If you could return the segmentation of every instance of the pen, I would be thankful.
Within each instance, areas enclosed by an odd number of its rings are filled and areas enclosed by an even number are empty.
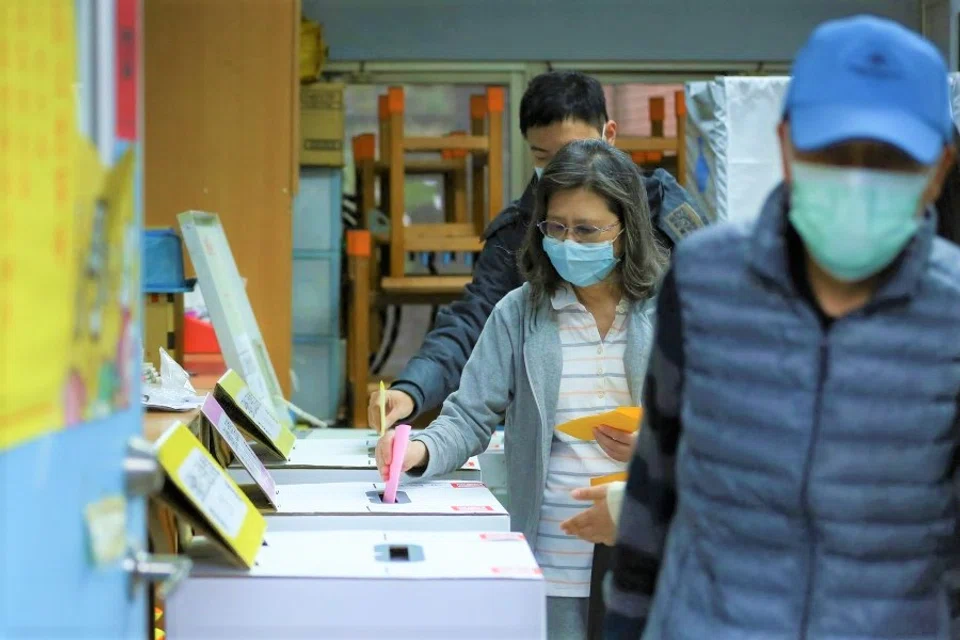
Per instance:
[[[379,435],[382,436],[385,431],[386,413],[386,405],[385,386],[382,379],[379,384],[379,388],[380,392],[379,397],[380,423]]]

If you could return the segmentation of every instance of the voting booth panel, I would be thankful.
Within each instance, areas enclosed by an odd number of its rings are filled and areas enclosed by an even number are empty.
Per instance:
[[[688,151],[687,190],[714,221],[750,222],[757,217],[766,198],[783,177],[782,162],[776,128],[782,117],[783,103],[790,77],[719,77],[711,81],[686,83],[688,120],[686,145]],[[949,79],[951,104],[955,121],[960,127],[960,74],[952,73]]]
[[[178,215],[181,231],[199,282],[227,366],[243,375],[246,383],[257,397],[268,403],[281,425],[289,429],[292,425],[279,381],[267,351],[234,257],[218,216],[204,212],[188,211]]]
[[[545,584],[524,536],[514,533],[361,532],[267,533],[252,568],[244,570],[198,561],[189,577],[168,601],[167,627],[170,638],[386,638],[411,637],[435,639],[545,638]],[[495,615],[478,615],[478,604],[497,602]]]
[[[750,221],[756,218],[768,194],[783,178],[776,128],[781,119],[783,101],[789,81],[789,77],[719,77],[711,81],[692,82],[685,84],[688,117],[686,146],[689,158],[686,183],[688,191],[713,221]]]
[[[952,73],[949,78],[950,90],[950,96],[951,104],[955,125],[960,129],[960,73]]]

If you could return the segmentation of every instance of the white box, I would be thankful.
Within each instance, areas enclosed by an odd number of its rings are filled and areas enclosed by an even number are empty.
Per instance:
[[[261,445],[252,446],[278,485],[327,483],[332,482],[381,482],[373,453],[377,440],[374,435],[363,438],[352,437],[334,438],[316,438],[298,439],[291,450],[289,459],[284,461],[271,454]],[[444,479],[456,479],[478,482],[482,480],[480,461],[474,456],[457,472],[446,475]],[[250,478],[236,460],[227,470],[237,483],[246,483]]]
[[[244,570],[197,563],[189,576],[166,600],[165,619],[167,636],[172,639],[228,638],[237,640],[302,638],[339,640],[350,638],[441,640],[538,639],[546,638],[545,583],[522,534],[383,532],[269,533],[252,569]]]
[[[685,89],[688,116],[687,137],[687,190],[714,221],[752,221],[757,217],[768,195],[783,178],[780,148],[776,129],[782,118],[783,103],[790,77],[718,77],[712,81],[688,82]]]
[[[508,484],[508,477],[504,446],[504,431],[496,431],[493,435],[486,451],[479,456],[480,465],[483,471],[483,482],[503,505],[510,511]]]
[[[380,500],[384,485],[364,482],[277,486],[276,511],[264,510],[268,532],[350,530],[490,531],[504,532],[510,530],[509,514],[485,486],[478,482],[429,481],[409,484],[401,484],[395,504],[383,504]],[[266,506],[257,492],[250,492],[250,498],[259,506]]]

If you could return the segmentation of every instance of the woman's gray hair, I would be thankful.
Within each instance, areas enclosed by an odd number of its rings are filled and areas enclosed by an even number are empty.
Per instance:
[[[633,302],[652,297],[668,262],[668,254],[656,237],[651,220],[647,196],[640,172],[629,156],[605,142],[597,139],[571,141],[561,149],[545,169],[537,185],[533,220],[528,229],[520,254],[520,270],[530,285],[533,299],[536,305],[554,294],[564,281],[556,271],[542,246],[542,234],[536,225],[546,219],[549,202],[556,193],[576,189],[587,189],[605,200],[610,211],[616,215],[622,228],[622,255],[614,270],[625,298]]]

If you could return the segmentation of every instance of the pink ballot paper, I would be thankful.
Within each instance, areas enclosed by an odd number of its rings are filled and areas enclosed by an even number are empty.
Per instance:
[[[392,458],[389,470],[388,478],[383,496],[383,503],[387,504],[391,504],[395,503],[401,473],[406,450],[408,445],[411,426],[406,424],[396,426],[394,438],[392,444]]]

